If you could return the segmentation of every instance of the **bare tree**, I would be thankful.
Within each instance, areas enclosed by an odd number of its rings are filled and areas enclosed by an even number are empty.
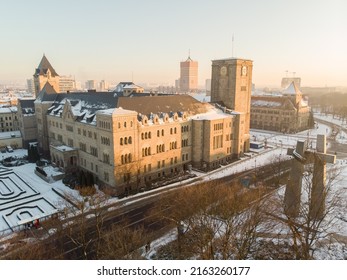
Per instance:
[[[301,202],[298,211],[298,215],[294,217],[286,214],[283,207],[282,197],[279,197],[277,203],[277,212],[282,214],[272,216],[283,224],[287,233],[287,239],[292,244],[291,248],[295,259],[312,259],[316,247],[323,240],[328,238],[331,233],[329,229],[334,225],[335,220],[334,213],[337,208],[341,206],[341,196],[340,192],[335,190],[334,186],[337,181],[339,176],[339,172],[337,168],[331,169],[328,173],[328,178],[325,189],[319,198],[311,194],[315,184],[313,177],[313,165],[306,166],[303,181],[301,197]],[[312,205],[316,205],[315,214],[318,209],[319,215],[313,214],[312,209]]]
[[[120,260],[129,259],[141,259],[141,252],[140,248],[144,245],[144,241],[146,238],[146,233],[142,227],[135,229],[129,228],[126,223],[122,223],[114,226],[109,230],[105,232],[102,236],[98,254],[98,259],[116,259]]]

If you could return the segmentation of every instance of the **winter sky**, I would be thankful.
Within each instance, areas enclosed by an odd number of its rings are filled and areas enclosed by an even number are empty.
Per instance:
[[[60,75],[74,75],[77,80],[104,79],[114,83],[133,79],[137,83],[173,83],[179,76],[179,62],[187,58],[189,48],[192,59],[199,61],[199,84],[204,85],[206,79],[211,77],[211,60],[233,56],[254,60],[253,81],[257,86],[279,86],[281,78],[289,71],[288,76],[295,74],[301,77],[303,86],[347,86],[347,43],[346,36],[347,18],[345,14],[347,10],[347,2],[343,0],[294,0],[290,1],[278,0],[217,0],[213,1],[201,0],[104,0],[98,1],[88,0],[32,1],[20,0],[14,1],[0,0],[1,13],[0,22],[1,43],[0,48],[0,83],[14,81],[21,82],[32,76],[44,52]],[[234,50],[232,53],[232,39],[234,33]]]

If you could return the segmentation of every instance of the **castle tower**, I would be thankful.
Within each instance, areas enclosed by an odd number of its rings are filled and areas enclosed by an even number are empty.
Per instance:
[[[180,64],[180,91],[182,92],[186,92],[193,91],[198,89],[198,62],[192,60],[189,55],[187,61],[182,61]]]
[[[283,96],[286,96],[290,98],[295,106],[302,100],[302,93],[299,88],[296,84],[297,83],[293,82],[282,92]]]
[[[250,137],[249,133],[250,127],[250,111],[252,82],[252,74],[253,62],[250,60],[231,58],[226,59],[212,60],[212,70],[211,93],[211,102],[221,104],[230,109],[239,113],[238,121],[235,125],[238,129],[234,136],[235,143],[234,150],[235,154],[241,154],[249,150],[249,145]]]
[[[33,74],[35,89],[35,97],[37,97],[38,93],[42,90],[46,83],[49,82],[56,92],[60,92],[59,83],[59,76],[52,66],[44,54],[43,56],[40,63],[36,69],[34,75]]]

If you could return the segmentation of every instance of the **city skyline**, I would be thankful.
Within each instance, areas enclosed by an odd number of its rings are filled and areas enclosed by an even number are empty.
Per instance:
[[[191,58],[199,62],[199,86],[204,85],[206,79],[211,79],[211,61],[218,58],[235,57],[250,59],[254,61],[253,82],[258,86],[280,86],[281,77],[296,75],[302,78],[302,86],[347,86],[347,56],[345,52],[347,44],[343,37],[347,21],[343,14],[347,9],[347,3],[341,0],[325,1],[262,1],[227,1],[221,0],[210,2],[192,1],[104,1],[100,2],[88,1],[76,1],[70,2],[63,0],[56,5],[41,1],[31,3],[26,1],[6,2],[2,3],[3,14],[0,20],[2,43],[0,55],[0,83],[18,81],[25,83],[27,78],[31,78],[43,54],[47,56],[59,75],[74,75],[77,80],[106,80],[113,83],[132,80],[136,83],[158,83],[174,85],[180,74],[179,63],[187,58],[189,49]]]

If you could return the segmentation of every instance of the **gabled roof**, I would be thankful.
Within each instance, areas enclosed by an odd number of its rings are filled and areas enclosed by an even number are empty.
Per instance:
[[[48,69],[51,73],[51,76],[56,77],[54,76],[59,76],[48,60],[44,54],[43,56],[40,63],[36,69],[34,75],[37,76],[42,75],[46,75]]]
[[[39,93],[38,92],[37,99],[39,101],[54,101],[55,97],[55,96],[57,93],[53,87],[49,82],[46,82],[46,83]]]
[[[251,99],[251,107],[266,108],[275,108],[279,109],[280,108],[295,108],[294,104],[291,101],[289,97],[275,96],[252,96]]]
[[[292,82],[283,92],[283,94],[289,95],[293,95],[302,94],[300,90],[294,82]]]

